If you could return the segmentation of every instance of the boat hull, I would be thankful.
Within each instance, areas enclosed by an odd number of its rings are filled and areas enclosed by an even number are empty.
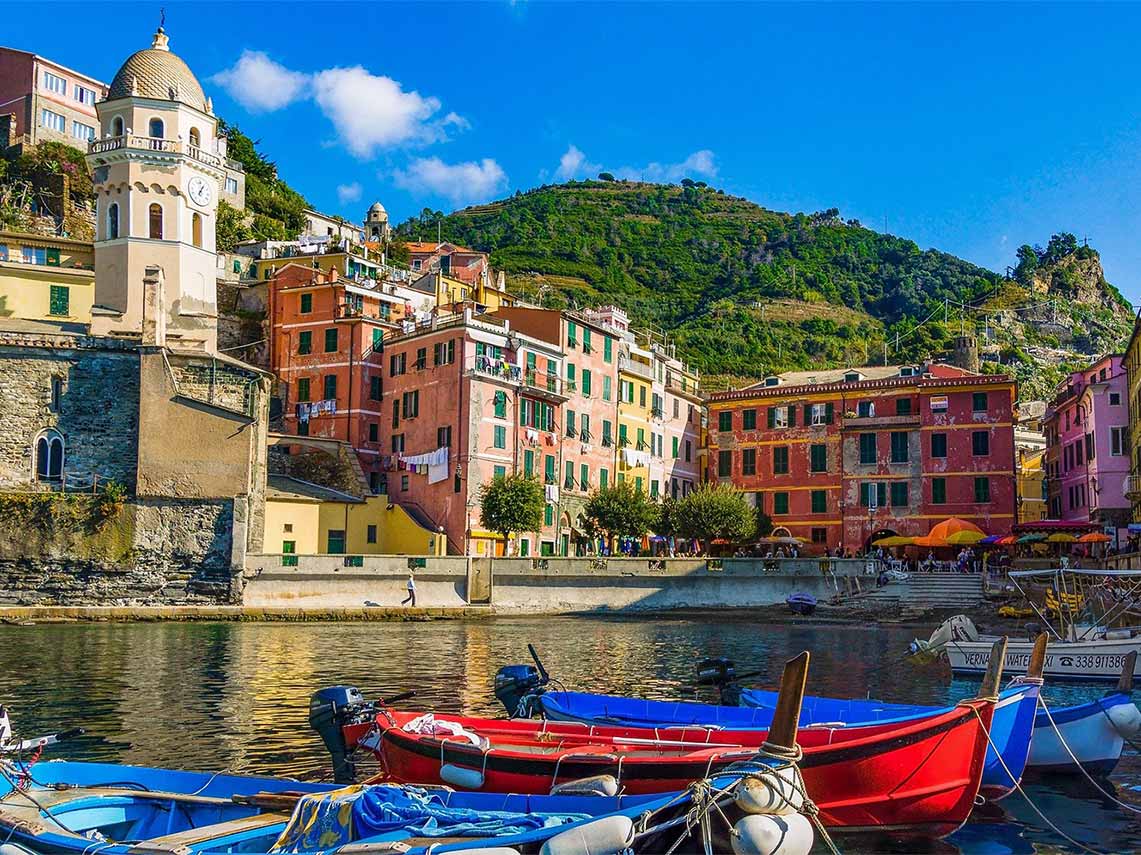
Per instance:
[[[1132,705],[1130,697],[1123,693],[1114,693],[1089,703],[1052,711],[1049,716],[1041,710],[1037,712],[1027,769],[1033,772],[1079,774],[1074,757],[1089,774],[1109,775],[1119,762],[1125,740],[1108,715],[1114,707]]]
[[[766,731],[711,731],[707,729],[673,729],[655,736],[637,728],[594,727],[524,720],[500,721],[439,715],[490,741],[486,747],[402,730],[414,714],[390,712],[365,733],[359,725],[345,728],[346,743],[371,749],[392,781],[457,784],[457,780],[468,780],[479,790],[546,794],[554,784],[610,773],[628,793],[655,793],[683,789],[692,781],[711,776],[732,763],[753,756],[766,737]],[[880,724],[857,728],[811,728],[801,730],[797,740],[805,752],[799,764],[809,796],[816,802],[825,825],[842,832],[938,837],[952,833],[967,819],[980,786],[986,750],[986,729],[991,725],[994,703],[974,700],[932,717],[902,724]],[[743,738],[753,741],[748,747],[731,741]],[[444,766],[462,773],[442,776]],[[693,748],[691,740],[713,745]]]
[[[1141,651],[1141,638],[1095,640],[1076,642],[1051,642],[1045,658],[1043,676],[1056,679],[1116,681],[1120,678],[1126,655],[1134,651]],[[977,641],[953,641],[946,644],[945,652],[953,673],[982,674],[987,669],[994,640],[981,638]],[[1033,647],[1033,642],[1009,641],[1003,667],[1004,673],[1016,674],[1025,673]],[[1133,674],[1141,678],[1141,656],[1139,657]]]

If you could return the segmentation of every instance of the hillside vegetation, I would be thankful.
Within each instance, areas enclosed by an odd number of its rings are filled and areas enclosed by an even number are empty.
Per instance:
[[[883,361],[886,342],[890,361],[918,360],[941,353],[962,327],[984,332],[986,312],[992,299],[1014,306],[1057,296],[1067,321],[1085,314],[1097,315],[1085,346],[1115,346],[1128,325],[1129,310],[1097,269],[1092,289],[1077,265],[1096,259],[1096,253],[1065,235],[1046,250],[1024,247],[1033,257],[1013,280],[938,250],[921,248],[908,239],[873,231],[831,209],[811,214],[780,213],[688,180],[680,186],[611,181],[588,181],[541,187],[497,202],[445,214],[428,210],[400,225],[399,234],[411,239],[435,234],[438,221],[446,239],[490,252],[493,265],[506,271],[514,288],[553,307],[614,302],[627,309],[637,324],[667,331],[687,359],[708,374],[739,378],[816,365]],[[1038,364],[1025,352],[1006,346],[1008,361],[1025,360],[1027,380]],[[1003,349],[1001,326],[989,324],[999,350]],[[1070,265],[1070,272],[1053,276],[1059,265]]]

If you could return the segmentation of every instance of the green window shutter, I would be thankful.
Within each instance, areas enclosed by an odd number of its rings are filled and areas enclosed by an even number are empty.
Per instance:
[[[679,455],[679,438],[675,435],[672,439],[672,458],[677,459]]]
[[[812,404],[805,404],[803,407],[803,424],[807,426],[812,424]]]
[[[324,348],[326,353],[332,352],[336,352],[338,348],[338,330],[336,327],[325,330],[325,337]]]
[[[887,486],[886,482],[878,482],[876,486],[877,488],[877,505],[880,507],[884,507],[887,502]]]
[[[548,503],[544,509],[544,526],[552,526],[554,518],[554,507]]]
[[[604,340],[604,361],[608,363],[612,362],[613,356],[612,347],[613,343],[611,338],[607,337]]]
[[[832,424],[834,416],[834,405],[831,401],[825,405],[825,424]]]
[[[506,418],[506,409],[507,397],[505,392],[501,391],[496,391],[494,398],[494,414],[496,418]]]
[[[609,474],[607,469],[603,468],[599,470],[599,489],[606,489],[608,486],[608,476]]]
[[[795,427],[796,423],[796,410],[795,406],[790,405],[787,407],[788,425],[789,428]]]
[[[548,483],[554,483],[555,477],[555,469],[556,463],[554,455],[547,455],[545,458],[545,478]]]
[[[826,491],[822,490],[814,490],[811,494],[811,507],[812,513],[825,513],[827,510]]]
[[[312,293],[304,293],[300,295],[300,313],[308,313],[312,312],[313,297]]]
[[[869,482],[861,482],[859,486],[859,499],[861,507],[868,507],[870,502],[870,486]]]
[[[337,395],[337,379],[336,375],[324,375],[324,399],[328,400],[335,399]]]
[[[53,266],[57,267],[60,266],[60,250],[57,248],[48,248],[46,252],[46,264],[49,266]]]
[[[60,316],[64,317],[69,316],[70,312],[69,305],[69,288],[65,286],[51,285],[49,299],[49,313],[54,316]]]
[[[534,452],[530,450],[525,450],[524,455],[524,476],[529,477],[533,476],[534,466]]]
[[[312,345],[312,331],[304,331],[299,333],[298,340],[298,354],[302,355],[311,353]]]
[[[495,465],[493,478],[506,478],[506,467],[501,465]]]
[[[932,478],[932,504],[942,504],[946,502],[946,479],[941,477]]]
[[[308,402],[310,399],[310,380],[307,378],[300,378],[297,382],[297,398],[298,402]]]
[[[728,432],[732,430],[732,411],[723,411],[718,414],[718,430],[721,432]]]
[[[771,431],[775,426],[776,408],[771,406],[767,408],[767,426]]]
[[[586,397],[590,397],[591,393],[591,380],[592,378],[590,370],[585,369],[581,372],[582,390],[582,394]]]
[[[774,495],[774,514],[779,515],[787,514],[789,506],[789,494],[786,492],[776,492]]]

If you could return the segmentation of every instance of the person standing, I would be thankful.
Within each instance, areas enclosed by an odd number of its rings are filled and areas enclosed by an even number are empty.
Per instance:
[[[406,586],[408,596],[401,602],[401,606],[408,602],[411,607],[416,607],[416,590],[414,576],[414,572],[410,569]]]

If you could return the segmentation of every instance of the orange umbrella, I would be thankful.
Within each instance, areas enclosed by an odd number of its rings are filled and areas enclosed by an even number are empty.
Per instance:
[[[941,541],[945,544],[931,544],[934,545],[948,545],[975,544],[987,535],[976,525],[958,518],[950,518],[935,525],[928,534],[928,538],[934,541]]]
[[[942,547],[950,545],[947,541],[940,538],[933,537],[930,535],[913,538],[912,543],[913,546],[930,548],[933,547]]]
[[[1101,532],[1090,532],[1077,538],[1077,543],[1104,543],[1112,541],[1112,537],[1111,536]]]
[[[1002,546],[1006,546],[1011,545],[1017,542],[1018,538],[1013,535],[1008,535],[1001,538],[995,542],[995,545]]]

